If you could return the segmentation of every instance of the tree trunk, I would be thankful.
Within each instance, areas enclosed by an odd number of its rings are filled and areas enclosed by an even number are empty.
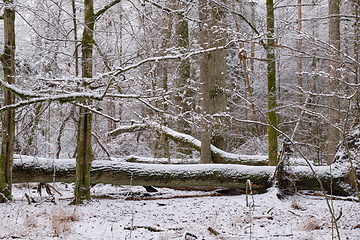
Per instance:
[[[42,109],[43,105],[41,102],[40,104],[36,105],[35,106],[34,118],[30,121],[32,121],[32,126],[29,135],[26,148],[21,151],[23,155],[38,155],[39,149],[38,151],[37,141],[37,137],[36,130],[39,129],[40,114]]]
[[[165,50],[170,47],[170,41],[172,36],[173,20],[173,16],[169,15],[164,23],[161,30],[157,33],[161,36],[159,40],[160,41],[159,45],[159,49],[156,49],[160,56],[166,55]],[[157,88],[162,88],[163,92],[168,92],[169,88],[169,75],[170,77],[169,69],[170,65],[166,61],[162,62],[160,61],[157,65],[156,75],[157,81],[158,86],[153,86]],[[154,158],[163,157],[168,158],[169,162],[170,160],[169,141],[168,137],[163,135],[160,133],[156,138],[154,153]],[[165,111],[169,110],[169,106],[167,102],[164,102],[156,106]],[[163,125],[169,125],[170,123],[168,117],[160,116]],[[171,8],[171,2],[166,4],[166,6],[170,5]]]
[[[192,130],[190,125],[185,119],[189,118],[192,111],[194,111],[194,92],[191,87],[191,68],[190,59],[188,58],[181,61],[178,67],[177,75],[175,80],[175,84],[177,89],[177,93],[175,98],[176,104],[180,107],[178,111],[180,117],[177,122],[177,131],[182,132],[186,134],[191,134]],[[188,20],[184,19],[183,16],[177,16],[175,23],[175,47],[179,49],[181,52],[185,52],[189,50],[189,27]],[[190,149],[180,143],[177,147],[177,150],[180,154],[189,155],[193,152]],[[173,0],[175,8],[180,10],[185,5],[181,1]]]
[[[4,202],[11,200],[12,186],[12,170],[14,146],[15,122],[15,109],[10,109],[3,112],[2,117],[2,136],[0,160],[0,202]],[[1,56],[1,60],[3,67],[5,83],[6,82],[10,84],[15,83],[15,10],[13,4],[13,0],[4,0],[4,52]],[[15,103],[15,95],[10,91],[3,88],[4,98],[4,105],[11,105]]]
[[[252,87],[251,86],[249,76],[247,69],[247,63],[246,65],[247,56],[245,50],[244,48],[243,50],[242,44],[239,44],[239,52],[238,57],[240,61],[243,65],[243,68],[245,80],[245,98],[246,96],[246,92],[247,90],[249,100],[251,105],[252,114],[253,114],[252,120],[257,121],[256,114],[256,110],[255,105],[253,99]],[[260,135],[259,127],[257,123],[255,126],[256,134],[256,136],[259,137]],[[249,128],[252,130],[252,127]]]
[[[75,199],[75,204],[80,204],[84,200],[90,200],[90,175],[91,163],[93,159],[93,154],[91,142],[92,120],[92,115],[90,111],[84,108],[80,108],[79,113],[79,123],[77,144],[76,171],[76,183],[74,191]],[[92,78],[92,74],[93,62],[92,58],[93,48],[93,39],[94,23],[93,0],[84,0],[84,7],[85,23],[82,42],[82,75],[84,79],[82,85],[84,89],[86,86],[86,79]]]
[[[55,156],[58,160],[60,158],[61,146],[61,139],[65,129],[65,127],[67,123],[70,119],[74,117],[75,109],[76,111],[76,106],[74,105],[72,106],[71,107],[70,112],[66,118],[64,119],[59,128],[59,133],[57,139],[57,149],[56,151]]]
[[[213,51],[209,53],[208,64],[208,77],[210,92],[210,101],[209,105],[210,107],[209,112],[212,116],[218,113],[225,113],[227,104],[226,91],[226,62],[227,52],[225,48],[221,50]],[[209,21],[209,48],[225,46],[227,42],[225,28],[226,30],[226,12],[212,2],[210,5],[211,9],[211,13]],[[224,120],[220,118],[213,119],[213,125],[211,133],[211,143],[218,148],[225,150],[224,125]],[[222,161],[215,156],[212,156],[212,162],[217,163]],[[222,0],[221,3],[225,5],[227,1]]]
[[[114,99],[111,99],[106,102],[107,115],[108,114],[110,116],[116,116],[116,107]],[[115,123],[112,119],[108,119],[107,122],[107,131],[112,131],[116,129],[116,121]],[[109,142],[112,140],[109,138],[107,138],[107,142]]]
[[[209,74],[209,68],[208,64],[209,58],[209,53],[201,53],[200,56],[200,89],[201,107],[201,111],[204,119],[203,120],[202,130],[201,137],[201,163],[209,163],[212,161],[211,156],[211,152],[210,148],[211,142],[211,130],[209,117],[210,111],[210,97]],[[210,12],[210,8],[208,0],[199,0],[199,18],[201,22],[200,26],[199,41],[200,46],[204,49],[208,48],[208,43],[207,45],[209,34],[208,17]]]
[[[355,76],[354,83],[357,84],[360,82],[360,67],[358,63],[360,59],[360,55],[359,57],[360,51],[360,25],[359,6],[360,2],[356,0],[353,4],[355,18],[354,29],[355,37],[354,48],[355,62],[356,60],[355,67]],[[355,122],[359,123],[360,121],[360,98],[359,93],[357,93],[356,98],[356,104],[355,108],[356,110],[356,114],[355,118],[356,118]]]
[[[329,43],[335,49],[331,49],[332,55],[331,59],[335,61],[330,61],[330,65],[329,90],[329,94],[335,94],[329,97],[328,101],[329,107],[329,115],[328,138],[328,142],[327,161],[330,165],[334,160],[335,155],[337,146],[339,142],[340,137],[340,133],[334,126],[340,122],[340,117],[339,113],[340,103],[339,98],[335,95],[338,91],[339,80],[338,79],[338,65],[337,60],[339,59],[340,43],[340,16],[339,18],[340,10],[340,0],[329,0],[329,13],[330,17],[329,22]]]
[[[210,145],[211,143],[219,148],[224,149],[225,143],[223,132],[224,127],[222,121],[220,120],[212,122],[209,117],[216,113],[220,113],[225,111],[227,102],[225,89],[226,85],[226,50],[222,49],[208,53],[201,54],[200,59],[200,79],[201,89],[202,111],[204,118],[204,123],[201,141],[203,145],[201,155],[201,162],[206,163],[213,162],[217,163],[222,161],[215,156],[211,156]],[[225,23],[225,14],[220,8],[206,0],[201,0],[199,3],[199,17],[201,24],[199,38],[199,43],[202,48],[207,49],[205,48],[224,46],[226,43],[226,36],[223,30]]]
[[[301,100],[302,94],[301,89],[303,84],[302,83],[302,58],[299,56],[297,59],[297,75],[299,91],[298,104],[299,104],[298,113],[299,117],[301,117],[301,111],[300,107],[302,103],[302,98]],[[297,31],[298,35],[297,43],[297,47],[299,51],[298,55],[299,54],[300,55],[300,51],[302,50],[302,39],[301,35],[302,27],[302,8],[301,3],[302,5],[302,0],[298,0],[298,27]]]
[[[245,191],[247,179],[251,181],[254,192],[264,192],[268,188],[272,186],[271,180],[274,175],[275,166],[256,166],[258,167],[229,164],[144,164],[102,160],[98,160],[93,162],[91,170],[91,184],[101,183],[119,185],[131,185],[162,187],[218,187],[235,188]],[[66,182],[70,183],[74,181],[75,165],[75,161],[72,159],[55,160],[53,165],[46,159],[37,158],[35,161],[32,157],[21,156],[21,159],[15,159],[14,164],[14,182],[36,182],[49,183],[53,181],[54,169],[56,170],[55,175],[55,181],[60,182]],[[332,192],[336,195],[350,195],[348,181],[349,181],[347,168],[341,167],[335,165],[331,167],[333,175],[330,174],[330,166],[323,166],[315,167],[326,191],[330,192],[330,185],[332,182]],[[308,167],[304,166],[292,166],[293,175],[297,189],[316,190],[320,190],[319,184]]]
[[[78,47],[77,30],[76,9],[76,5],[75,0],[72,0],[72,5],[73,23],[74,41],[74,51],[75,69],[75,76],[78,77],[79,75],[79,60]]]
[[[276,165],[278,161],[277,156],[278,149],[277,132],[274,128],[277,128],[277,114],[275,109],[276,107],[276,62],[275,49],[276,45],[275,38],[274,34],[275,26],[274,5],[273,0],[266,0],[267,12],[267,45],[266,49],[267,55],[266,59],[267,63],[267,71],[268,93],[268,121],[272,125],[268,127],[268,147],[269,165]]]

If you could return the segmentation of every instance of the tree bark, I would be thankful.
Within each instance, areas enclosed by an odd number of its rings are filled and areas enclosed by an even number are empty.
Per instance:
[[[329,110],[329,116],[328,135],[327,156],[327,160],[328,164],[333,163],[335,157],[337,145],[338,145],[340,137],[340,133],[334,126],[340,122],[340,116],[339,112],[340,104],[339,98],[335,95],[338,91],[339,82],[338,77],[338,69],[339,67],[337,61],[339,59],[340,43],[340,1],[338,0],[329,0],[329,43],[334,48],[331,50],[332,54],[332,61],[330,61],[330,65],[329,90],[329,94],[334,94],[328,98]]]
[[[115,161],[97,160],[93,162],[91,170],[91,184],[101,183],[119,185],[131,185],[162,187],[219,187],[234,188],[242,190],[246,190],[246,183],[249,179],[252,184],[252,189],[256,192],[263,192],[267,189],[272,186],[271,182],[276,166],[250,166],[227,164],[163,164],[149,164],[129,163],[121,161]],[[46,159],[28,157],[22,156],[21,159],[15,159],[14,164],[14,182],[36,182],[49,183],[53,181],[54,171],[55,168],[55,181],[60,182],[66,182],[70,183],[74,181],[75,165],[75,160],[71,159],[54,160],[54,163]],[[336,195],[347,195],[352,194],[348,187],[348,168],[340,167],[333,164],[332,169],[333,175],[330,174],[330,166],[325,166],[315,167],[319,177],[323,183],[325,190],[330,192],[330,185],[332,181],[332,192]],[[316,190],[320,190],[319,184],[307,166],[293,166],[292,171],[297,189]]]
[[[79,62],[78,46],[77,30],[76,9],[76,5],[75,0],[72,0],[72,5],[73,23],[74,41],[74,51],[75,69],[75,76],[78,77],[79,75]]]
[[[59,133],[57,139],[57,148],[55,156],[58,160],[60,158],[61,146],[61,139],[67,123],[70,119],[74,117],[74,115],[76,108],[75,106],[71,106],[70,112],[66,118],[65,118],[61,124],[59,129]]]
[[[160,35],[158,49],[154,50],[159,53],[160,56],[166,56],[165,49],[169,49],[172,36],[173,22],[173,16],[169,15],[163,23],[161,31],[155,32]],[[157,86],[152,87],[161,88],[165,92],[169,92],[169,85],[172,86],[169,82],[170,73],[169,69],[170,65],[166,61],[162,62],[161,61],[156,64],[157,65],[156,70]],[[155,145],[154,150],[154,158],[162,157],[166,157],[170,162],[169,139],[160,133],[156,137]],[[165,111],[169,109],[169,104],[165,101],[159,104],[157,102],[156,107],[157,107]],[[160,116],[162,124],[167,125],[172,123],[166,118],[168,117]],[[173,4],[169,1],[166,6],[171,5]]]
[[[243,68],[245,80],[245,94],[247,89],[248,96],[251,106],[252,113],[253,115],[252,119],[255,121],[257,121],[256,114],[256,110],[255,105],[253,99],[252,87],[251,86],[249,76],[247,69],[247,63],[246,65],[247,56],[245,50],[242,46],[242,44],[238,47],[240,47],[238,57],[240,61],[243,65]],[[260,135],[259,127],[256,123],[255,128],[257,137],[261,136]]]
[[[355,22],[353,26],[354,27],[353,32],[354,30],[354,54],[355,62],[359,62],[360,57],[359,59],[360,43],[360,26],[359,5],[359,1],[354,1],[353,3],[352,1],[353,14],[355,17]],[[356,113],[355,114],[355,122],[358,123],[360,122],[360,101],[359,94],[358,92],[355,98],[356,99],[355,104]],[[357,84],[359,83],[360,69],[360,68],[359,64],[355,63],[355,67],[354,65],[355,70],[354,83]]]
[[[278,135],[276,130],[277,126],[277,114],[275,109],[276,107],[276,62],[275,49],[276,45],[274,33],[275,31],[275,26],[274,5],[273,0],[266,0],[267,12],[267,42],[266,51],[267,55],[266,59],[267,63],[267,72],[268,94],[268,120],[271,126],[268,127],[268,147],[269,165],[277,165],[278,160],[277,158],[278,146],[277,135]]]
[[[15,124],[15,109],[10,109],[3,112],[2,117],[2,136],[0,160],[0,202],[11,200],[12,184],[12,170],[14,146]],[[11,84],[15,83],[15,11],[13,3],[13,0],[4,0],[4,52],[0,57],[3,67],[5,82]],[[15,103],[15,95],[10,91],[4,88],[3,87],[4,97],[4,105],[11,105]]]
[[[92,123],[92,113],[88,109],[80,108],[79,113],[79,121],[77,145],[76,170],[76,183],[74,191],[75,199],[75,204],[80,204],[84,200],[90,200],[90,175],[91,163],[93,159],[93,154],[91,141]],[[84,79],[81,86],[86,89],[86,80],[92,78],[93,58],[92,60],[93,50],[93,42],[94,44],[93,36],[95,16],[93,9],[93,0],[84,0],[84,7],[85,23],[82,41],[82,76]]]
[[[203,120],[201,138],[201,163],[209,163],[212,161],[210,148],[211,142],[211,130],[209,117],[210,111],[210,97],[209,74],[208,64],[209,58],[209,53],[201,53],[200,56],[200,87],[201,107],[201,111],[204,119]],[[199,39],[199,45],[205,50],[208,46],[207,42],[209,37],[208,15],[210,14],[210,8],[208,0],[199,0],[199,19],[201,22],[200,26]]]
[[[226,89],[226,64],[227,50],[225,49],[214,51],[209,53],[208,64],[208,76],[210,95],[210,107],[209,111],[212,116],[218,113],[225,113],[227,104]],[[209,21],[209,47],[211,48],[225,46],[227,41],[225,29],[226,29],[226,12],[217,5],[210,3],[211,13]],[[224,120],[216,118],[217,119],[213,119],[213,125],[211,133],[211,144],[223,150],[225,149]],[[216,163],[220,163],[222,159],[218,159],[216,156],[212,156],[212,162]],[[226,0],[220,0],[222,4],[226,5]]]
[[[299,51],[300,52],[302,49],[302,39],[301,35],[302,27],[302,8],[301,3],[302,5],[302,0],[298,0],[298,21],[297,38],[298,36],[297,43],[297,47]],[[301,100],[302,94],[301,89],[303,84],[302,83],[302,60],[301,56],[299,56],[297,59],[297,75],[299,91],[298,101],[299,107],[302,103],[302,98]],[[300,118],[301,116],[301,111],[300,107],[298,109],[298,114]],[[298,53],[299,55],[300,55],[300,53]]]
[[[201,152],[201,162],[206,163],[213,162],[218,163],[222,160],[216,157],[211,155],[210,146],[211,143],[219,148],[224,149],[225,145],[225,141],[223,133],[223,124],[221,120],[214,122],[209,119],[214,113],[220,113],[225,111],[227,102],[225,89],[226,85],[226,50],[222,49],[208,53],[203,53],[200,57],[200,79],[201,89],[202,111],[204,117],[204,121],[201,141],[203,145]],[[226,35],[223,29],[225,25],[225,13],[216,5],[212,4],[207,0],[201,0],[199,3],[199,17],[201,24],[199,38],[199,43],[202,48],[218,47],[226,45]]]
[[[177,93],[175,99],[177,105],[180,106],[178,113],[180,117],[177,122],[177,131],[182,132],[187,134],[191,134],[192,130],[190,125],[185,119],[189,118],[191,113],[195,110],[194,102],[194,98],[195,94],[191,87],[191,66],[190,59],[186,58],[188,59],[181,60],[177,69],[175,83],[177,89]],[[175,25],[175,47],[179,49],[181,52],[185,52],[189,50],[189,27],[188,20],[181,16],[176,16]],[[189,155],[193,152],[190,149],[180,143],[177,147],[177,150],[180,154]],[[183,8],[185,4],[177,0],[173,0],[174,7],[179,10]]]

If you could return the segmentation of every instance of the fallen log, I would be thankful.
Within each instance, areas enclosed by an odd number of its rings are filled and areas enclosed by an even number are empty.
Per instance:
[[[245,190],[247,180],[251,180],[253,193],[265,192],[271,185],[271,179],[273,178],[275,167],[271,166],[250,166],[233,164],[149,164],[131,163],[114,159],[115,160],[97,160],[92,162],[91,177],[92,184],[100,183],[118,185],[132,185],[162,187],[220,187],[240,189]],[[13,183],[28,182],[34,182],[49,183],[54,181],[59,182],[66,182],[70,183],[75,181],[75,169],[76,161],[73,159],[50,159],[27,157],[22,156],[21,158],[15,158],[13,168]],[[339,165],[332,165],[332,176],[330,173],[330,166],[324,166],[314,167],[323,184],[326,191],[332,190],[333,194],[338,195],[348,195],[352,193],[351,187],[347,182],[346,176],[349,168],[343,164]],[[292,173],[297,189],[320,190],[319,185],[309,168],[305,166],[292,167]],[[332,188],[329,187],[332,181]]]
[[[271,185],[268,181],[269,177],[273,174],[274,167],[263,166],[255,171],[249,166],[221,164],[188,164],[184,165],[178,164],[148,164],[132,163],[114,160],[97,160],[92,162],[91,177],[92,184],[101,183],[119,185],[133,185],[163,187],[219,187],[240,188],[245,189],[247,179],[253,181],[253,190],[264,191]],[[13,182],[41,182],[48,183],[54,180],[57,182],[74,182],[75,178],[75,169],[76,161],[73,159],[56,159],[52,160],[40,158],[23,157],[20,159],[14,159],[13,172]]]

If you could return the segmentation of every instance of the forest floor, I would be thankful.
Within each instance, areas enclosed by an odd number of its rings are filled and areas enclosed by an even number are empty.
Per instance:
[[[73,184],[60,183],[50,184],[48,188],[54,196],[49,195],[42,187],[42,197],[37,190],[38,184],[14,184],[13,193],[14,198],[12,203],[0,204],[0,239],[138,239],[204,239],[208,240],[217,239],[330,239],[337,234],[332,224],[330,215],[326,202],[323,197],[301,193],[279,201],[276,195],[276,189],[271,189],[268,193],[255,195],[217,196],[214,192],[192,191],[182,191],[159,187],[158,192],[146,192],[145,188],[132,186],[115,186],[98,184],[91,188],[93,200],[81,206],[75,206],[69,205],[72,199]],[[331,204],[335,210],[335,214],[339,218],[337,223],[341,239],[360,239],[360,208],[358,202],[345,200],[332,200]],[[34,202],[29,204],[26,195]]]

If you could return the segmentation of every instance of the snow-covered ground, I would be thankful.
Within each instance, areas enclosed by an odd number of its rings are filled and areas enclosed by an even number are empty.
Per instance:
[[[248,196],[248,202],[251,207],[247,206],[246,195],[230,196],[210,196],[214,192],[183,191],[161,188],[156,193],[147,193],[143,187],[127,186],[96,185],[92,188],[93,200],[85,205],[77,206],[70,206],[73,184],[56,183],[54,187],[59,193],[52,191],[55,197],[50,197],[55,201],[51,202],[44,188],[41,197],[36,189],[37,184],[15,184],[13,189],[14,199],[12,203],[0,204],[0,239],[151,239],[294,239],[332,239],[332,234],[336,232],[332,227],[330,215],[325,200],[320,197],[306,195],[301,193],[296,196],[283,200],[277,199],[275,188],[264,194]],[[339,200],[333,200],[332,204],[339,218],[338,223],[341,239],[360,239],[360,206],[358,202]],[[37,202],[29,205],[24,193]]]

